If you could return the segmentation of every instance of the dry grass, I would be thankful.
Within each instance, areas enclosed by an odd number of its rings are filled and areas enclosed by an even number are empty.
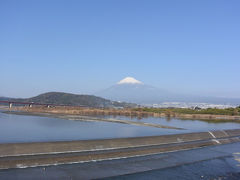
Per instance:
[[[28,107],[15,107],[11,109],[14,110],[28,112],[44,113],[63,114],[69,114],[87,116],[109,115],[114,116],[119,116],[136,117],[140,119],[146,117],[162,117],[173,118],[190,119],[209,120],[218,122],[223,121],[225,122],[228,121],[240,122],[240,116],[221,115],[203,114],[185,114],[168,111],[166,112],[149,112],[133,109],[105,109],[74,107],[50,107],[50,108],[39,106],[35,106],[30,108]]]

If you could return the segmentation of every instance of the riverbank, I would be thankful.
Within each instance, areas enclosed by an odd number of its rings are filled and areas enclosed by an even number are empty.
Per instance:
[[[128,158],[86,162],[87,163],[79,163],[59,165],[35,167],[29,168],[15,168],[0,170],[0,179],[16,180],[35,179],[52,179],[56,180],[63,179],[106,179],[113,180],[117,179],[132,180],[140,180],[149,179],[153,180],[164,179],[189,179],[193,180],[214,179],[240,179],[239,153],[240,143],[234,143],[230,144],[226,144],[217,146],[212,146],[194,149],[155,154],[151,155]]]
[[[136,109],[104,109],[90,108],[68,107],[49,107],[51,108],[44,107],[38,106],[40,107],[22,107],[18,106],[20,107],[14,107],[9,110],[15,111],[19,111],[28,113],[40,113],[61,114],[75,115],[88,116],[107,115],[115,116],[119,116],[136,117],[140,119],[146,117],[158,117],[186,119],[193,119],[205,121],[220,122],[235,122],[240,123],[240,116],[238,115],[227,115],[205,114],[188,114],[180,113],[172,111],[160,112],[155,112],[145,111],[140,108]]]
[[[51,117],[55,118],[71,120],[78,121],[85,121],[89,122],[90,121],[105,122],[118,123],[134,125],[141,126],[151,127],[168,129],[183,130],[185,129],[181,128],[180,128],[172,126],[168,126],[159,124],[143,122],[139,122],[127,120],[110,118],[104,118],[88,116],[73,115],[65,114],[54,114],[44,113],[28,112],[8,111],[3,112],[7,114],[23,115],[38,116],[47,117]]]
[[[169,135],[128,138],[107,139],[101,140],[85,140],[75,141],[53,142],[29,143],[20,143],[0,144],[0,169],[31,167],[79,163],[97,161],[127,158],[143,156],[183,150],[200,148],[210,146],[214,146],[233,143],[240,142],[240,132],[239,128],[234,130],[227,130],[193,133]]]

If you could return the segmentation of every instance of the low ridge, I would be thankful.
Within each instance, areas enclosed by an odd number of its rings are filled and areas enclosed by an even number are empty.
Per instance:
[[[50,104],[62,104],[76,106],[83,106],[99,108],[124,107],[134,107],[137,105],[135,104],[127,103],[123,102],[119,102],[113,101],[99,97],[92,95],[80,95],[67,93],[59,92],[47,92],[49,93],[44,93],[34,97],[30,98],[20,98],[22,99],[16,98],[4,98],[4,100],[12,101],[27,102],[43,103],[45,104],[49,103]]]

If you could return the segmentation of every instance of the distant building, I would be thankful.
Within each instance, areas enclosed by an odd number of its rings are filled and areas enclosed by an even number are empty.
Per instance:
[[[203,108],[201,108],[197,106],[196,106],[192,109],[197,110],[201,110]]]

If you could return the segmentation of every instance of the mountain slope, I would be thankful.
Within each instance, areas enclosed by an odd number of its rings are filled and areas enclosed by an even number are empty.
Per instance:
[[[89,107],[97,107],[95,108],[104,107],[133,107],[137,105],[133,104],[127,103],[122,103],[116,102],[99,97],[91,95],[79,95],[67,93],[57,92],[49,92],[47,93],[41,94],[37,96],[30,98],[21,99],[17,98],[7,98],[9,99],[4,98],[4,100],[14,101],[27,102],[43,103],[56,104],[61,104],[77,106],[81,106],[81,105]]]
[[[127,77],[120,81],[116,84],[102,91],[96,93],[96,95],[102,97],[113,100],[130,102],[139,103],[158,103],[160,99],[160,101],[168,101],[173,99],[174,94],[165,90],[159,89],[152,86],[146,85],[140,81],[137,80],[131,77]]]
[[[183,94],[170,92],[165,90],[150,86],[143,83],[142,82],[130,77],[127,77],[111,87],[96,93],[94,93],[98,96],[117,101],[123,101],[141,104],[155,104],[166,102],[180,102],[203,103],[214,103],[218,104],[218,103],[222,104],[229,103],[234,104],[238,104],[240,103],[240,99],[238,98],[225,98],[213,97],[209,97],[190,95]]]
[[[99,92],[95,95],[109,99],[118,101],[122,101],[138,103],[156,103],[160,98],[163,102],[168,100],[172,97],[172,93],[162,90],[155,88],[154,87],[142,84],[117,84],[109,88]]]

